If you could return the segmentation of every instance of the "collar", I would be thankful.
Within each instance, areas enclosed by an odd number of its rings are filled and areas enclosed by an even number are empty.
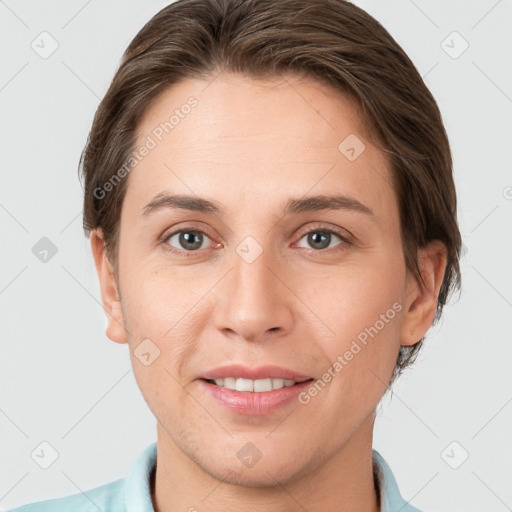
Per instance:
[[[397,482],[390,467],[379,452],[374,449],[372,451],[374,481],[376,482],[376,487],[380,495],[381,507],[380,512],[392,512],[396,511],[405,512],[421,512],[420,510],[412,506],[401,496]]]
[[[157,452],[157,443],[153,442],[139,456],[125,479],[124,486],[124,498],[126,506],[126,512],[155,512],[152,505],[150,485],[152,475],[156,468]],[[422,512],[404,500],[400,493],[396,480],[391,469],[379,452],[373,449],[372,454],[374,480],[380,496],[381,506],[381,512],[393,512],[397,510],[404,512]]]
[[[126,507],[126,512],[155,512],[152,503],[150,485],[152,472],[156,469],[157,451],[157,441],[147,447],[138,457],[124,481],[124,499]]]

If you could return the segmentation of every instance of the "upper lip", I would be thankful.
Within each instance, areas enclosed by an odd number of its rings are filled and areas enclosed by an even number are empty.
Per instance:
[[[200,378],[212,380],[220,378],[233,377],[255,380],[267,378],[279,378],[292,380],[296,382],[302,382],[311,379],[311,377],[300,373],[290,369],[273,365],[266,365],[255,367],[250,367],[239,364],[234,364],[214,368],[206,371],[200,375]]]

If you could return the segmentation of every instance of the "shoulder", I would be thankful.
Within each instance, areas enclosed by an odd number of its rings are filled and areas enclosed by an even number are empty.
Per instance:
[[[6,512],[127,512],[127,508],[134,512],[154,512],[151,499],[150,478],[156,468],[157,445],[155,441],[144,449],[138,457],[125,478],[119,479],[89,490],[68,496],[27,504]]]
[[[8,512],[97,512],[101,510],[105,512],[125,512],[125,507],[123,491],[123,479],[117,480],[89,490],[69,496],[32,503],[7,511]]]

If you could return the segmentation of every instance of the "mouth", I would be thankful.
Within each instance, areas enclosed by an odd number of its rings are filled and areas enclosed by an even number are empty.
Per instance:
[[[282,378],[264,378],[255,380],[241,377],[224,377],[226,378],[206,379],[202,379],[210,384],[233,391],[255,393],[263,393],[294,386],[313,380],[312,378],[304,380],[298,381]]]
[[[298,401],[298,397],[310,384],[314,379],[310,376],[285,367],[270,364],[254,367],[243,364],[230,364],[230,365],[213,368],[203,372],[197,379],[204,397],[208,402],[217,404],[226,412],[249,416],[260,416],[283,410]]]
[[[286,368],[273,365],[268,365],[252,368],[248,366],[235,364],[227,366],[218,367],[205,372],[197,379],[200,385],[201,392],[207,401],[221,407],[223,411],[233,414],[247,416],[262,416],[281,411],[294,405],[297,406],[298,397],[310,384],[315,379],[311,377]]]

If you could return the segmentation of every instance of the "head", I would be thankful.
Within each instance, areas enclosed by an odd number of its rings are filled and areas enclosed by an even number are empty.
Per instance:
[[[449,144],[437,104],[409,58],[377,20],[344,0],[179,0],[158,12],[130,42],[110,87],[99,106],[81,162],[85,185],[84,226],[90,236],[108,322],[107,335],[116,342],[129,344],[138,385],[160,424],[186,455],[213,474],[224,475],[234,462],[220,456],[242,446],[247,435],[282,475],[296,476],[322,464],[363,425],[390,384],[413,362],[431,325],[437,322],[453,289],[460,287],[459,259],[461,242],[456,215],[456,199]],[[289,422],[277,414],[238,421],[201,394],[199,379],[207,369],[232,362],[258,365],[271,363],[289,367],[317,381],[331,369],[328,385],[304,394]],[[136,350],[148,346],[152,364],[141,364]],[[345,196],[328,209],[323,200],[330,195]],[[340,367],[334,363],[349,350],[354,355]],[[266,476],[252,472],[252,483],[263,483]],[[297,461],[297,470],[284,469],[290,458]],[[268,438],[269,421],[281,426]],[[248,482],[242,468],[237,478]],[[325,435],[340,432],[326,443]]]

